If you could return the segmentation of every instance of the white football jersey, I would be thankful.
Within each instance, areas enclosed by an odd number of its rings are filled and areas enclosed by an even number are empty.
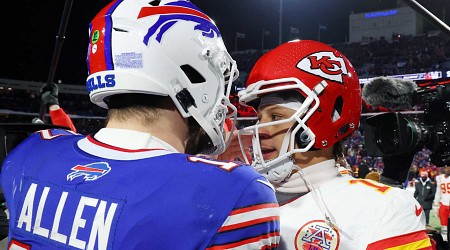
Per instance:
[[[448,206],[450,205],[450,176],[446,177],[445,174],[441,174],[437,176],[436,177],[436,192],[435,196],[434,203],[439,203],[443,205]]]
[[[302,196],[286,202],[286,204],[281,204],[281,238],[280,249],[341,249],[350,250],[399,248],[404,249],[431,249],[430,241],[425,231],[425,216],[419,203],[405,190],[388,186],[371,180],[363,179],[356,179],[348,175],[337,175],[331,180],[316,188],[317,194],[310,192]],[[333,223],[328,223],[324,212],[325,210]]]

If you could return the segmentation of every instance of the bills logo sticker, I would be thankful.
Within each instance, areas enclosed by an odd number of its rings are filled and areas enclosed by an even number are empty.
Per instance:
[[[349,75],[343,58],[335,56],[333,52],[326,51],[324,52],[319,52],[309,55],[301,60],[296,67],[308,73],[319,76],[323,78],[341,83],[343,83],[343,79],[342,75]]]
[[[311,221],[305,224],[297,233],[295,239],[295,244],[296,250],[333,250],[338,249],[340,240],[340,236],[338,231],[334,228],[328,225],[325,221],[321,220],[317,220],[315,221]]]
[[[83,177],[84,180],[88,181],[92,181],[96,180],[110,172],[111,168],[107,162],[95,162],[97,163],[93,163],[85,165],[78,165],[70,169],[74,172],[72,172],[67,175],[67,181],[71,181],[78,177]]]
[[[220,37],[220,33],[218,29],[211,19],[193,4],[188,1],[177,1],[175,2],[171,2],[161,6],[143,7],[140,11],[138,18],[142,18],[154,15],[159,15],[158,20],[149,28],[147,33],[144,38],[144,43],[148,46],[149,39],[156,34],[155,40],[160,43],[165,32],[166,32],[175,24],[180,21],[189,21],[197,23],[193,30],[202,31],[202,35],[206,37],[212,38],[215,36]]]

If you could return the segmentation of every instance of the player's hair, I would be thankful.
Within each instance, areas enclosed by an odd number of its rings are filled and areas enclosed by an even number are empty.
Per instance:
[[[107,101],[108,107],[108,111],[106,123],[107,123],[112,119],[119,121],[123,121],[131,119],[137,120],[142,122],[146,124],[151,124],[157,121],[161,114],[161,110],[166,109],[174,109],[175,107],[170,97],[144,94],[134,94],[122,94],[110,96]]]
[[[345,138],[337,142],[333,145],[333,154],[336,160],[339,158],[345,158],[345,150],[343,141],[345,140]]]

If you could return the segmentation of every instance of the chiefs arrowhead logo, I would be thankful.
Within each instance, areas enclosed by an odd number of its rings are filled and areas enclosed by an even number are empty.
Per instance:
[[[420,207],[418,209],[416,204],[415,206],[415,212],[416,216],[419,216],[423,210],[422,206],[418,206]]]
[[[343,74],[347,75],[348,73],[345,63],[343,58],[334,56],[334,52],[326,51],[324,52],[319,52],[309,55],[301,60],[297,65],[298,68],[302,70],[311,74],[319,76],[326,79],[338,82],[343,83]]]

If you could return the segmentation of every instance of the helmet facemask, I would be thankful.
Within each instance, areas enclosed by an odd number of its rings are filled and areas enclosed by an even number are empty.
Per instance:
[[[201,128],[198,134],[198,138],[195,140],[197,145],[195,146],[196,150],[188,153],[196,154],[215,155],[219,154],[225,151],[231,140],[231,136],[227,138],[224,128],[225,119],[229,117],[232,121],[232,127],[230,132],[233,133],[235,126],[237,114],[237,108],[231,103],[229,98],[233,81],[237,79],[239,75],[236,63],[225,49],[213,44],[208,44],[203,37],[199,37],[199,42],[206,48],[202,51],[202,55],[209,63],[211,68],[216,74],[221,76],[218,90],[217,90],[215,102],[204,116],[196,109],[195,105],[186,108],[188,112],[195,120]]]
[[[316,111],[320,104],[318,96],[327,85],[325,81],[318,83],[313,90],[310,89],[299,80],[295,78],[285,78],[274,80],[257,82],[245,90],[239,92],[240,100],[247,103],[259,99],[267,93],[275,93],[283,91],[296,91],[300,93],[305,97],[303,101],[298,103],[299,107],[295,109],[295,113],[286,119],[266,123],[262,124],[258,123],[255,125],[244,128],[239,131],[239,138],[244,134],[253,134],[252,146],[253,152],[252,166],[259,172],[267,176],[268,180],[274,183],[278,183],[284,180],[291,172],[295,165],[293,158],[294,153],[300,153],[309,151],[315,142],[315,135],[306,124],[308,120]],[[278,156],[272,159],[264,159],[261,147],[259,134],[260,129],[266,127],[284,123],[294,123],[285,134]],[[246,162],[250,162],[244,154]],[[241,150],[244,149],[241,142]]]

